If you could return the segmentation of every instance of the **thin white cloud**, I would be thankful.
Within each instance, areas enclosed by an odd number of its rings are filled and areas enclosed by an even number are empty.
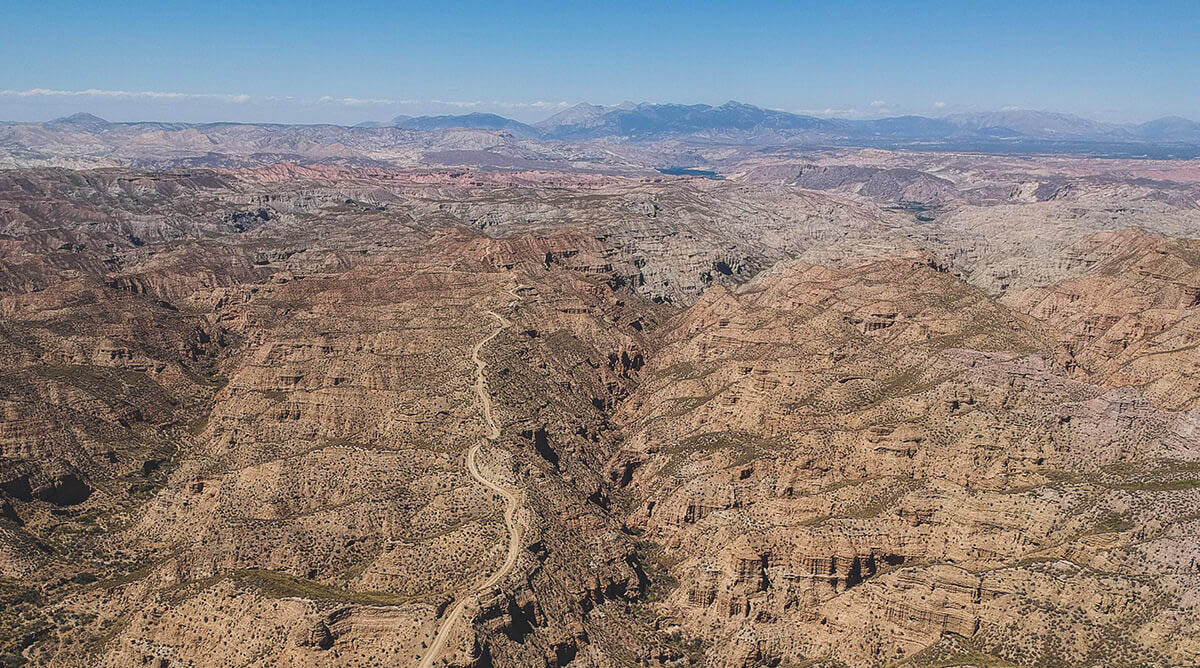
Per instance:
[[[253,96],[245,94],[188,93],[168,91],[133,91],[100,89],[68,90],[40,88],[23,90],[0,90],[0,96],[25,98],[30,97],[97,97],[117,99],[182,100],[212,100],[239,104],[251,101]]]
[[[293,96],[257,96],[246,94],[191,93],[172,91],[133,91],[90,88],[79,90],[34,88],[24,90],[0,89],[0,97],[21,98],[65,98],[86,97],[122,100],[173,101],[211,101],[235,104],[245,104],[255,102],[300,104],[305,105],[337,105],[351,107],[380,106],[441,106],[459,109],[491,108],[516,109],[557,109],[571,107],[571,102],[538,100],[531,102],[431,100],[410,100],[323,95],[315,98],[300,98]]]
[[[324,104],[339,104],[349,106],[380,105],[394,105],[402,103],[401,101],[386,99],[342,97],[323,96],[317,99],[317,103]]]
[[[867,114],[855,108],[835,108],[829,107],[821,109],[795,109],[792,113],[822,117],[856,118]]]
[[[485,103],[481,101],[456,101],[434,100],[429,100],[428,104],[442,105],[460,108],[474,108],[484,105]]]
[[[524,103],[502,102],[493,102],[494,105],[509,108],[529,108],[533,109],[556,108],[567,108],[573,106],[573,104],[565,101],[560,101],[556,102],[539,100],[534,102]]]

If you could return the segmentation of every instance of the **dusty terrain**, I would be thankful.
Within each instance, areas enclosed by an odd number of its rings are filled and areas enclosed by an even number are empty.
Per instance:
[[[369,160],[343,145],[344,160],[262,158],[180,165],[163,152],[175,144],[149,136],[142,167],[80,149],[7,157],[0,184],[0,653],[4,665],[69,666],[1190,666],[1200,662],[1200,169],[1195,162],[835,149],[773,152],[709,146],[658,146],[718,168],[723,181],[655,173],[651,147],[536,142],[478,130],[419,136],[390,128],[395,156]],[[436,142],[542,152],[535,162],[504,167],[465,158],[430,160]]]

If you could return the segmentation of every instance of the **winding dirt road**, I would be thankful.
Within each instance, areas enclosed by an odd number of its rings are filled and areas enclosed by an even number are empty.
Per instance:
[[[503,565],[487,579],[459,598],[442,621],[419,667],[430,668],[443,650],[450,633],[461,618],[467,602],[473,596],[492,588],[511,573],[517,562],[521,537],[521,528],[514,518],[519,505],[519,491],[505,488],[485,477],[479,468],[477,458],[482,444],[476,444],[469,449],[467,455],[467,470],[474,479],[503,498],[505,502],[504,518],[509,534],[508,551]],[[478,342],[472,350],[472,360],[476,366],[476,376],[474,390],[482,405],[487,430],[486,441],[493,441],[499,437],[500,430],[492,416],[492,404],[488,394],[484,370],[488,364],[479,357],[481,349],[511,323],[494,311],[488,312],[499,321],[499,326],[492,334]]]

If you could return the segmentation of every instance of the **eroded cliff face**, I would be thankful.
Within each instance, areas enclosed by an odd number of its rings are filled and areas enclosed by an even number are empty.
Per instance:
[[[1163,645],[1165,637],[1190,637],[1194,632],[1175,577],[1149,582],[1134,564],[1142,552],[1173,554],[1195,520],[1196,413],[1160,399],[1152,388],[1106,376],[1093,383],[1077,381],[1078,368],[1054,357],[1056,324],[1016,312],[919,258],[882,261],[843,271],[801,264],[777,268],[732,292],[712,290],[664,331],[664,345],[616,418],[629,434],[609,473],[639,504],[629,519],[642,538],[657,544],[679,586],[657,608],[680,634],[705,641],[721,665],[832,657],[851,665],[881,665],[915,656],[948,634],[971,639],[975,650],[1023,662],[1180,662],[1200,651],[1187,641]],[[1121,605],[1081,609],[1067,602],[1112,595],[1125,597]],[[1176,561],[1172,573],[1195,585],[1195,554]]]
[[[369,169],[287,165],[237,171],[19,170],[0,181],[0,584],[3,657],[36,665],[452,665],[456,666],[795,665],[1185,665],[1196,658],[1200,498],[1195,331],[1197,218],[1190,208],[1137,200],[1115,214],[1105,197],[1023,201],[1028,177],[942,157],[945,180],[1016,189],[1004,204],[982,204],[905,170],[902,159],[878,154],[873,188],[937,185],[940,199],[916,214],[849,177],[792,186],[571,174]]]

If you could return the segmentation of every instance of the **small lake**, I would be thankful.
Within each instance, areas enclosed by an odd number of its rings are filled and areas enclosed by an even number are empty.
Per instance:
[[[718,180],[724,178],[715,171],[691,168],[677,167],[669,167],[667,168],[659,168],[656,170],[663,174],[669,175],[694,176]]]

